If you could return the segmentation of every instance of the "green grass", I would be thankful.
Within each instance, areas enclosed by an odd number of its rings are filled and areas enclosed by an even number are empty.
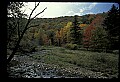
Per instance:
[[[100,72],[104,73],[105,76],[109,74],[110,75],[117,76],[118,72],[118,61],[119,63],[118,58],[119,58],[118,55],[114,54],[106,53],[101,53],[88,51],[74,50],[70,50],[60,47],[41,47],[44,49],[48,49],[52,51],[48,53],[43,57],[42,58],[44,59],[45,63],[57,65],[61,67],[66,67],[75,66],[88,69],[89,70],[95,71],[96,72]],[[34,58],[39,59],[40,59],[40,56],[39,55],[35,55]]]

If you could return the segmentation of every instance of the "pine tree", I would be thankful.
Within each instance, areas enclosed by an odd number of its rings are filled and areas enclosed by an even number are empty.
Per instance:
[[[119,18],[119,10],[114,4],[110,10],[109,9],[108,15],[104,22],[104,24],[103,24],[105,29],[108,33],[109,45],[109,49],[118,49],[118,44],[119,30],[119,20],[118,22]]]
[[[71,38],[70,36],[71,40],[71,43],[74,44],[81,44],[81,30],[78,23],[77,19],[77,15],[75,15],[73,25],[70,30],[70,34]]]
[[[48,37],[50,41],[50,45],[54,45],[54,34],[55,36],[54,30],[50,29],[52,30],[48,30],[47,33]]]

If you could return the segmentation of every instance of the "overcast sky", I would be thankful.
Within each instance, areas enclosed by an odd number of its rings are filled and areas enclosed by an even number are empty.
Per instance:
[[[87,2],[41,2],[39,6],[37,8],[32,16],[33,16],[44,9],[46,6],[47,8],[43,13],[38,16],[39,19],[39,17],[42,18],[51,18],[63,16],[72,16],[77,15],[81,16],[87,14],[94,14],[99,13],[106,12],[110,9],[113,4],[115,4],[118,8],[119,4],[115,3],[107,3],[103,2],[105,3],[89,2],[91,3]],[[24,8],[21,9],[26,11],[25,12],[26,14],[30,14],[32,8],[33,9],[35,5],[35,2],[28,2]]]

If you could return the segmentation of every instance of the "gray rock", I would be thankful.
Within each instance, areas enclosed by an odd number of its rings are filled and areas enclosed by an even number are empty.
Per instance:
[[[37,77],[33,77],[36,78],[41,78],[41,76],[35,76]]]

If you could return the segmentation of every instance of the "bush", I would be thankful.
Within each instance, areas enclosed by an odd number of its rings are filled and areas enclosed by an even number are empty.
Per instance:
[[[113,50],[114,55],[115,54],[119,54],[119,50]]]
[[[78,49],[78,45],[77,44],[73,44],[69,43],[68,44],[67,43],[65,47],[69,49],[74,50]]]
[[[10,67],[14,66],[18,66],[16,65],[20,64],[20,62],[16,60],[12,60],[9,64]]]

